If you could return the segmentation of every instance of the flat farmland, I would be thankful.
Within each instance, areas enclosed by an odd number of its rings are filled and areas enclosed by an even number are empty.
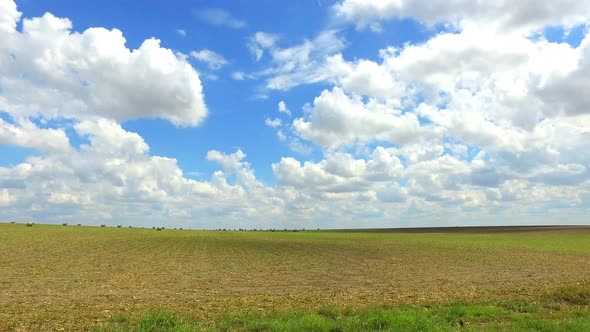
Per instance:
[[[399,232],[394,230],[360,231],[318,231],[282,232],[163,230],[128,228],[40,225],[0,224],[0,330],[44,331],[49,330],[138,330],[135,324],[147,314],[172,313],[198,329],[225,330],[279,330],[283,328],[251,328],[236,316],[271,320],[289,313],[321,313],[331,308],[346,317],[346,312],[375,308],[412,308],[419,317],[424,308],[445,308],[459,303],[485,305],[503,303],[541,303],[553,297],[555,303],[540,307],[541,313],[563,310],[587,311],[590,298],[590,228],[555,228],[551,229],[442,231]],[[388,325],[374,325],[366,329],[388,329]],[[462,319],[457,321],[456,328],[466,328]],[[563,291],[575,294],[558,297]],[[580,301],[568,301],[572,297],[580,297]]]

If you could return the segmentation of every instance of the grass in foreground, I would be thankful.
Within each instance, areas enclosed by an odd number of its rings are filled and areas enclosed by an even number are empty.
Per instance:
[[[228,314],[218,317],[214,322],[205,322],[180,316],[171,312],[163,311],[152,311],[134,322],[123,316],[113,316],[107,324],[94,328],[96,332],[147,332],[224,331],[315,331],[319,332],[354,331],[581,331],[590,331],[590,287],[578,287],[559,288],[534,302],[508,300],[492,301],[485,303],[455,303],[444,305],[405,306],[391,307],[384,306],[353,310],[330,306],[311,312],[289,312],[264,315],[257,313]]]

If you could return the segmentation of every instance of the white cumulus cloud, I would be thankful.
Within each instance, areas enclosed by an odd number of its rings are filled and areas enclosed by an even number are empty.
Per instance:
[[[50,12],[42,16],[23,20],[21,32],[5,24],[0,41],[0,84],[2,91],[0,98],[0,109],[17,117],[40,116],[47,118],[63,118],[90,119],[96,117],[105,117],[121,121],[140,118],[162,118],[182,126],[195,126],[202,122],[207,113],[202,92],[202,86],[197,72],[184,60],[178,57],[170,50],[160,46],[160,41],[156,39],[145,40],[138,49],[131,50],[126,47],[122,32],[116,29],[90,28],[81,33],[73,31],[70,19],[54,17]],[[10,15],[11,19],[19,16]],[[2,20],[6,21],[5,13]]]

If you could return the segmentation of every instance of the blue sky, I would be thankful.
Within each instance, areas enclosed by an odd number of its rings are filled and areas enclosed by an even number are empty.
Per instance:
[[[533,14],[526,5],[501,1],[496,7],[473,8],[468,2],[326,1],[189,1],[165,2],[105,1],[96,4],[67,1],[0,0],[0,34],[4,35],[0,44],[0,203],[4,207],[0,219],[41,219],[50,223],[83,218],[90,223],[126,223],[145,226],[166,223],[188,227],[364,227],[526,223],[584,223],[590,200],[589,154],[579,151],[590,142],[590,106],[587,99],[573,92],[590,87],[588,17],[581,15],[587,5],[566,1],[557,8],[541,6]]]

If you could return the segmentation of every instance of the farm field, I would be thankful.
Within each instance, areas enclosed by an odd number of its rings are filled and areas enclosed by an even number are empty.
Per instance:
[[[590,326],[590,227],[541,229],[496,229],[443,231],[435,229],[416,232],[382,231],[325,231],[279,232],[165,230],[44,225],[0,224],[0,331],[154,330],[395,330],[518,329],[541,330],[587,330]]]

